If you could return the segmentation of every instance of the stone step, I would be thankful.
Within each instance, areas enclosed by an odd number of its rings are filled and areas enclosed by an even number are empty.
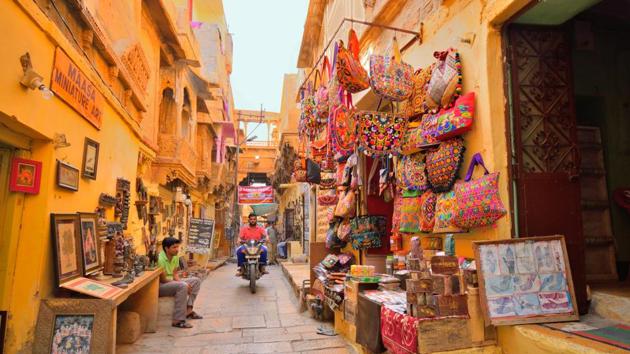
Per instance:
[[[607,319],[626,325],[630,325],[630,284],[626,286],[596,289],[592,291],[592,299],[590,308],[590,312]]]

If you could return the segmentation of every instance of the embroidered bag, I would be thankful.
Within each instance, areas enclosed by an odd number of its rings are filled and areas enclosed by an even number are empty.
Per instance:
[[[475,97],[474,92],[470,92],[458,98],[455,103],[454,106],[449,109],[440,110],[436,115],[428,119],[435,119],[434,126],[432,133],[433,137],[437,140],[442,141],[461,135],[467,132],[472,128],[475,104],[474,105]]]
[[[401,176],[406,189],[410,190],[421,191],[428,189],[428,184],[426,175],[425,156],[423,153],[417,153],[412,155],[407,155],[402,157],[402,171]]]
[[[391,228],[392,233],[397,233],[400,227],[402,202],[403,202],[402,190],[401,190],[397,188],[395,192],[392,219],[392,230]]]
[[[432,232],[435,224],[435,216],[436,194],[430,190],[426,190],[422,195],[420,199],[420,232]]]
[[[480,154],[476,153],[473,157],[464,181],[458,181],[454,187],[457,205],[457,211],[455,217],[454,223],[463,228],[472,228],[488,226],[493,224],[499,219],[503,217],[507,212],[500,198],[498,186],[499,172],[489,173]],[[473,180],[472,176],[474,169],[477,165],[481,166],[484,170],[484,176]]]
[[[402,154],[407,155],[413,154],[428,148],[438,145],[440,143],[432,136],[427,134],[427,132],[431,131],[428,127],[431,122],[428,119],[429,115],[425,115],[422,122],[409,122],[402,141],[400,150]]]
[[[381,307],[380,319],[382,343],[389,353],[394,354],[410,354],[418,352],[418,326],[420,319],[394,311],[383,304]]]
[[[354,216],[356,211],[356,199],[355,192],[349,188],[341,197],[338,202],[337,207],[336,205],[334,216],[342,218],[349,218]]]
[[[319,205],[324,206],[333,206],[337,205],[338,201],[338,197],[335,189],[320,189],[318,195],[317,200]]]
[[[342,104],[342,99],[343,89],[340,85],[338,80],[336,71],[338,54],[339,50],[339,43],[335,42],[332,64],[332,67],[330,71],[330,79],[328,85],[328,100],[330,107],[330,111],[332,115],[333,109]]]
[[[417,191],[404,191],[403,194],[400,216],[400,226],[398,231],[405,233],[416,233],[420,232],[420,225],[421,205],[420,201],[421,197],[421,192]]]
[[[394,114],[392,106],[392,113],[388,113],[376,111],[361,111],[354,115],[358,121],[358,142],[361,148],[367,152],[370,156],[379,156],[391,154],[396,154],[399,152],[404,133],[406,129],[407,119],[398,114]]]
[[[323,125],[327,124],[329,116],[330,111],[329,98],[329,94],[328,89],[330,73],[330,64],[327,56],[324,56],[322,67],[321,82],[315,94],[316,112],[316,123],[319,125]]]
[[[432,72],[431,80],[429,82],[425,102],[430,109],[436,110],[442,107],[447,109],[452,102],[462,91],[462,73],[459,53],[453,49],[440,52],[435,52],[434,57],[438,60]]]
[[[337,231],[337,236],[340,240],[345,242],[349,241],[351,233],[352,233],[352,228],[351,223],[349,219],[344,219],[339,225]]]
[[[457,137],[441,143],[438,148],[429,152],[426,158],[426,163],[427,175],[430,188],[435,192],[443,192],[450,191],[457,177],[463,158],[463,154],[465,149],[463,139]]]
[[[437,194],[435,210],[435,223],[433,233],[448,233],[463,232],[463,230],[454,224],[454,219],[457,209],[454,190],[449,192],[441,193]]]
[[[356,217],[351,220],[352,229],[352,233],[351,237],[352,241],[352,247],[356,249],[381,248],[381,238],[386,235],[387,219],[383,216],[366,215]]]
[[[394,37],[392,47],[392,56],[370,55],[370,84],[375,93],[384,98],[394,101],[401,101],[406,99],[411,95],[413,88],[413,70],[412,66],[401,61],[401,56],[396,37]]]
[[[354,151],[356,142],[356,130],[355,119],[353,118],[354,112],[354,107],[352,103],[352,98],[351,94],[347,94],[344,98],[341,105],[335,108],[330,117],[328,129],[330,136],[330,140],[331,146],[337,160],[347,159]]]
[[[428,107],[426,106],[425,99],[427,91],[428,83],[431,77],[433,65],[431,65],[424,69],[417,69],[412,78],[413,82],[413,88],[412,93],[408,100],[405,103],[404,108],[405,116],[409,119],[413,119],[421,117],[424,114],[428,112]]]
[[[348,44],[348,49],[344,48],[343,42],[339,40],[339,50],[337,60],[336,73],[339,84],[347,91],[351,93],[357,93],[366,89],[369,87],[369,80],[367,72],[360,63],[359,56],[359,42],[355,31],[352,28],[349,33]]]
[[[306,89],[301,91],[301,112],[298,129],[299,135],[302,137],[312,137],[314,133],[315,128],[316,116],[316,105],[315,98],[312,91],[312,86],[310,82],[309,82]]]
[[[328,153],[328,136],[326,128],[324,131],[320,132],[317,136],[311,143],[311,154],[312,158],[316,163],[321,164],[325,159]]]

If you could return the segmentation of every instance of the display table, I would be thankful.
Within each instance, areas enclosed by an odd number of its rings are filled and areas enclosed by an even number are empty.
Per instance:
[[[161,267],[155,270],[145,271],[130,284],[111,300],[114,306],[112,310],[112,328],[110,342],[111,353],[115,353],[116,349],[117,320],[119,311],[128,311],[137,313],[140,315],[144,329],[144,333],[155,333],[157,330],[158,308],[159,282],[159,277],[162,272]],[[110,284],[121,278],[110,279],[102,282]]]

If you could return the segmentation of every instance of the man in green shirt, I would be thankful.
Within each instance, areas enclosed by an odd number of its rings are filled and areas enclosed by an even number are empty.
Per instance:
[[[173,237],[165,237],[162,242],[163,251],[158,255],[158,265],[163,271],[160,277],[159,296],[175,296],[175,302],[172,322],[172,326],[180,328],[192,328],[192,325],[186,322],[186,319],[201,319],[202,317],[193,311],[193,305],[200,289],[201,280],[195,277],[183,278],[179,278],[179,252],[180,240]]]

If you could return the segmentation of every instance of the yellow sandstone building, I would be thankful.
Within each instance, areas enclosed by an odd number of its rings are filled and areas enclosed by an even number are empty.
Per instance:
[[[56,289],[50,214],[75,214],[79,212],[94,212],[100,207],[106,221],[126,221],[125,235],[132,238],[138,254],[144,254],[147,237],[161,238],[181,232],[185,244],[188,220],[192,217],[216,220],[215,248],[221,241],[224,225],[232,223],[233,214],[224,199],[234,187],[236,173],[233,149],[236,128],[230,77],[232,69],[232,44],[220,0],[199,1],[139,0],[129,1],[13,0],[0,2],[3,57],[0,69],[0,281],[0,311],[6,311],[8,320],[4,349],[6,353],[30,353],[40,300],[55,297]],[[40,163],[39,190],[32,194],[10,191],[11,166],[16,157]],[[121,181],[128,186],[127,220],[121,220],[120,213],[103,201],[120,193]],[[148,200],[156,202],[147,224]],[[89,152],[86,166],[84,149]]]

